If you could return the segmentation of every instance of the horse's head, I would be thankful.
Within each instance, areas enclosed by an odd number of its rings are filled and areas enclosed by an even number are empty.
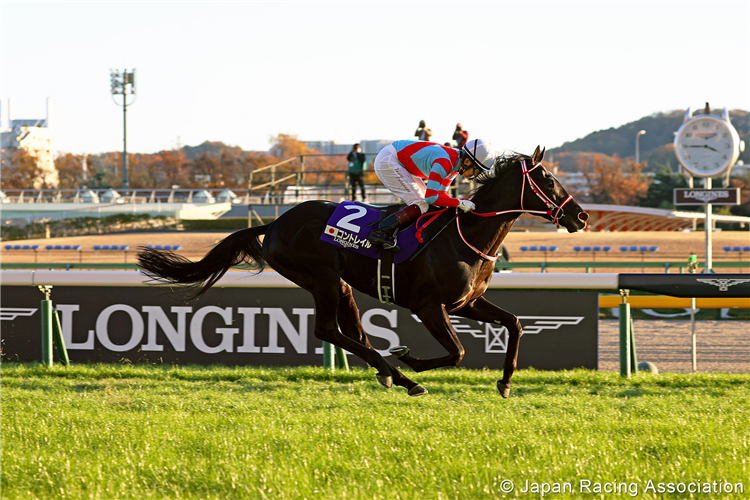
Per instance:
[[[521,211],[537,215],[564,227],[571,233],[583,230],[586,226],[589,216],[565,189],[558,180],[542,163],[545,151],[538,146],[531,157],[517,154],[499,159],[491,176],[479,181],[485,185],[476,192],[477,196],[482,191],[494,184],[502,188],[506,197],[509,190],[517,192],[510,198],[520,205]],[[512,178],[520,178],[520,182],[512,182]],[[515,212],[520,210],[510,210]]]

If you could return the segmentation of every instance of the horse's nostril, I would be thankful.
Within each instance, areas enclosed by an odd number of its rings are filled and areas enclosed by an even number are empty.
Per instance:
[[[581,222],[585,222],[588,221],[589,217],[589,214],[585,212],[581,212],[578,214],[578,218]]]

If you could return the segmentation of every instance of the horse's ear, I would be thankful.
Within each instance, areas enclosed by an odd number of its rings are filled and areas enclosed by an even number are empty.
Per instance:
[[[532,163],[535,165],[541,162],[543,157],[543,153],[541,150],[539,144],[532,155]]]

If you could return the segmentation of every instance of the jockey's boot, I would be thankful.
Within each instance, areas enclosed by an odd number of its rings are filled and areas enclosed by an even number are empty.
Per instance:
[[[373,230],[368,237],[368,241],[374,244],[383,246],[384,249],[397,251],[401,250],[396,245],[396,234],[402,228],[407,226],[421,215],[421,209],[416,205],[410,205],[388,216],[381,221],[377,229]]]

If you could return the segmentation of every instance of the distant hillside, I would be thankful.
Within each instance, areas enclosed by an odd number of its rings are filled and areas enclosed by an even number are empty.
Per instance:
[[[220,158],[225,152],[229,152],[239,157],[242,157],[248,153],[237,146],[229,146],[221,142],[214,142],[206,141],[197,146],[184,146],[182,149],[188,160],[193,160],[205,152],[209,157]]]
[[[575,164],[573,159],[580,153],[598,153],[611,157],[616,155],[622,158],[633,158],[635,154],[635,138],[638,130],[646,130],[646,134],[641,136],[639,140],[640,159],[648,162],[647,170],[653,170],[657,164],[669,165],[676,169],[677,162],[673,149],[674,134],[683,122],[685,110],[676,110],[665,113],[657,113],[619,127],[594,132],[580,139],[565,143],[560,147],[549,150],[560,164],[561,170],[569,170],[568,166]],[[750,112],[739,110],[734,110],[729,112],[731,121],[741,137],[747,144],[747,149],[739,158],[746,163],[750,163]],[[713,110],[713,114],[720,115],[721,110]]]

